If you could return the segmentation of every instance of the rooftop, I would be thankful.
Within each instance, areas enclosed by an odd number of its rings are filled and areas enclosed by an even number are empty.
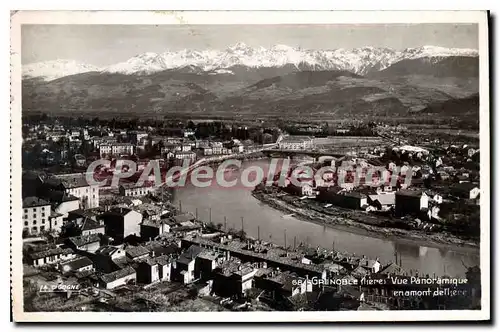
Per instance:
[[[66,255],[71,253],[73,252],[72,250],[68,248],[64,249],[58,247],[56,248],[44,251],[34,252],[36,253],[31,253],[30,256],[33,259],[38,259],[62,254]]]
[[[51,204],[49,202],[37,197],[26,197],[23,201],[23,208],[35,207],[40,206],[47,206]]]
[[[197,257],[203,250],[204,249],[199,246],[195,245],[191,245],[186,251],[181,254],[178,260],[181,263],[187,264]]]
[[[111,273],[102,275],[100,278],[103,282],[108,283],[112,282],[121,278],[123,278],[131,275],[136,273],[134,269],[131,267],[126,267],[124,268]]]
[[[400,190],[396,192],[396,196],[401,196],[414,197],[418,197],[422,196],[422,191],[418,190],[400,189],[402,190]]]
[[[90,266],[88,265],[93,265],[92,261],[87,257],[83,256],[81,256],[77,258],[69,261],[63,262],[62,261],[61,265],[65,266],[69,266],[67,270],[64,266],[63,269],[64,271],[70,271],[77,270],[83,267]]]
[[[77,247],[96,242],[100,242],[100,238],[99,234],[91,234],[87,235],[74,237],[70,237],[68,240],[69,241],[75,245]]]
[[[94,229],[103,228],[104,226],[94,219],[87,217],[85,217],[82,227],[82,231],[85,230],[90,230]]]
[[[87,181],[85,173],[77,173],[73,174],[53,175],[44,182],[52,186],[57,187],[61,186],[66,189],[85,187],[90,186]]]
[[[130,246],[132,247],[127,247],[125,250],[127,255],[131,257],[131,258],[135,258],[143,256],[149,254],[150,251],[146,248],[142,246],[136,246],[134,247]]]

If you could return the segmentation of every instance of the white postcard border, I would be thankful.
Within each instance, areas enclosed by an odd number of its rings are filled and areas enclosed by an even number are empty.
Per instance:
[[[404,321],[485,320],[490,318],[490,187],[484,185],[490,183],[490,168],[489,75],[488,24],[486,11],[288,11],[239,11],[235,12],[223,11],[176,12],[172,11],[108,11],[104,12],[94,11],[76,12],[24,11],[15,13],[11,18],[11,144],[11,206],[12,292],[14,321],[19,322],[37,321],[56,322],[96,321],[143,322],[310,322],[335,321]],[[396,23],[405,24],[428,23],[477,23],[479,27],[480,90],[480,150],[482,150],[480,163],[481,199],[481,235],[480,256],[482,291],[482,310],[438,311],[355,311],[319,312],[236,312],[165,312],[152,313],[140,312],[126,313],[110,312],[106,313],[88,312],[79,313],[59,312],[28,313],[23,311],[22,268],[22,225],[15,222],[21,219],[21,105],[21,24],[183,24],[187,25],[210,24],[369,24],[372,23],[385,24]]]

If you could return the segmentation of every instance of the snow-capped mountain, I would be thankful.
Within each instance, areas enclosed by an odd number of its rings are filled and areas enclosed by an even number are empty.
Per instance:
[[[98,67],[91,65],[77,62],[73,60],[59,60],[61,59],[49,61],[28,64],[22,66],[22,72],[23,78],[33,78],[37,77],[49,81],[62,77],[72,75],[88,72],[95,71],[101,71],[102,69]]]
[[[251,47],[243,43],[238,43],[223,50],[207,50],[199,51],[193,50],[167,51],[160,54],[148,52],[135,56],[124,62],[115,64],[101,70],[102,73],[141,74],[147,74],[172,69],[187,69],[191,72],[207,72],[212,75],[217,74],[231,74],[231,67],[237,66],[250,68],[281,67],[287,65],[318,70],[346,70],[358,74],[363,75],[371,71],[380,71],[402,60],[423,58],[433,60],[454,56],[478,56],[478,51],[473,49],[446,48],[434,46],[425,46],[417,48],[409,48],[399,51],[388,48],[365,47],[348,50],[344,49],[326,50],[310,50],[282,45],[275,45],[270,48],[258,47]],[[47,80],[73,74],[91,71],[100,70],[94,66],[78,64],[70,61],[63,62],[59,61],[28,65],[23,68],[23,74],[29,77],[42,76]]]
[[[189,50],[183,50],[175,52],[168,51],[162,54],[146,53],[133,57],[125,62],[110,66],[104,70],[105,72],[129,74],[144,73],[151,73],[163,70],[181,68],[192,66],[203,71],[211,71],[225,69],[229,69],[234,66],[244,66],[249,68],[272,67],[281,67],[287,65],[303,66],[320,70],[346,70],[362,75],[372,70],[380,71],[399,61],[406,59],[429,58],[439,58],[453,56],[478,56],[478,50],[468,49],[446,48],[434,46],[425,46],[418,48],[408,48],[402,51],[397,51],[387,48],[366,47],[349,50],[344,49],[328,50],[309,50],[282,45],[276,45],[267,49],[263,47],[250,47],[243,43],[238,43],[222,51],[214,50],[197,51]]]

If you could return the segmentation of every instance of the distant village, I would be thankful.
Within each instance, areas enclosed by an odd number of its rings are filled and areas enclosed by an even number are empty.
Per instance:
[[[95,123],[78,126],[53,122],[23,125],[23,159],[22,206],[25,309],[35,311],[93,311],[100,307],[110,311],[150,311],[209,310],[393,310],[416,309],[475,309],[480,303],[480,272],[476,266],[468,268],[466,285],[447,285],[447,289],[464,292],[466,296],[450,298],[427,296],[420,285],[397,285],[389,281],[391,277],[435,277],[404,269],[397,261],[383,262],[376,257],[366,257],[340,251],[332,244],[331,248],[314,247],[294,240],[282,246],[263,239],[248,237],[243,228],[233,229],[224,224],[201,219],[172,204],[170,190],[154,186],[150,180],[139,186],[135,182],[149,160],[159,160],[164,170],[188,160],[190,164],[201,160],[216,163],[229,158],[264,158],[270,155],[296,154],[310,160],[312,167],[347,165],[357,167],[383,166],[389,173],[397,166],[411,170],[412,184],[406,187],[402,179],[394,186],[383,185],[375,187],[361,181],[355,185],[348,181],[340,187],[335,174],[326,174],[319,180],[305,180],[299,188],[288,182],[286,187],[258,187],[255,191],[267,195],[259,198],[284,201],[305,211],[310,210],[325,214],[333,207],[355,212],[349,217],[366,222],[373,216],[375,226],[381,220],[393,220],[391,226],[434,232],[444,230],[458,235],[479,233],[479,148],[466,145],[451,145],[437,149],[394,143],[356,144],[341,151],[343,155],[320,160],[317,156],[333,150],[327,139],[316,139],[309,128],[305,135],[292,135],[277,127],[255,128],[244,126],[195,124],[179,129],[138,126],[133,130]],[[139,165],[137,176],[121,182],[118,187],[90,185],[86,180],[86,167],[100,157],[112,161],[111,168],[99,173],[106,180],[110,180],[117,159],[132,159]],[[62,292],[38,292],[42,286],[74,285],[73,289]],[[415,296],[395,296],[395,291],[415,291]],[[348,134],[349,130],[341,128],[339,134]],[[384,280],[374,284],[368,280]]]

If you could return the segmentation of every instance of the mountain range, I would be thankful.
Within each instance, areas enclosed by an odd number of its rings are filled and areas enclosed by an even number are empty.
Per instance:
[[[39,111],[51,113],[106,115],[160,115],[173,114],[194,117],[255,118],[269,117],[325,120],[352,116],[357,118],[374,116],[383,117],[468,117],[478,120],[479,58],[476,49],[452,49],[428,46],[397,51],[386,48],[367,47],[350,50],[303,50],[280,45],[268,49],[249,47],[240,43],[221,51],[191,51],[167,52],[163,54],[145,53],[118,64],[102,68],[79,64],[73,61],[55,61],[23,66],[23,111]]]
[[[191,50],[168,51],[161,54],[148,52],[137,55],[123,62],[100,68],[92,65],[79,63],[72,60],[57,60],[28,64],[23,67],[23,76],[27,78],[34,78],[39,77],[45,80],[51,80],[66,76],[88,72],[114,73],[125,74],[150,74],[166,70],[179,69],[192,73],[233,74],[232,68],[237,67],[254,68],[277,68],[287,66],[310,70],[345,70],[356,74],[363,75],[384,70],[399,62],[407,60],[424,59],[431,62],[450,57],[478,57],[477,50],[469,49],[447,48],[435,46],[425,46],[417,48],[409,48],[399,51],[388,48],[365,47],[348,50],[344,49],[326,50],[310,50],[281,45],[276,45],[270,48],[259,47],[255,48],[242,43],[238,43],[223,50],[205,50],[201,51]]]

